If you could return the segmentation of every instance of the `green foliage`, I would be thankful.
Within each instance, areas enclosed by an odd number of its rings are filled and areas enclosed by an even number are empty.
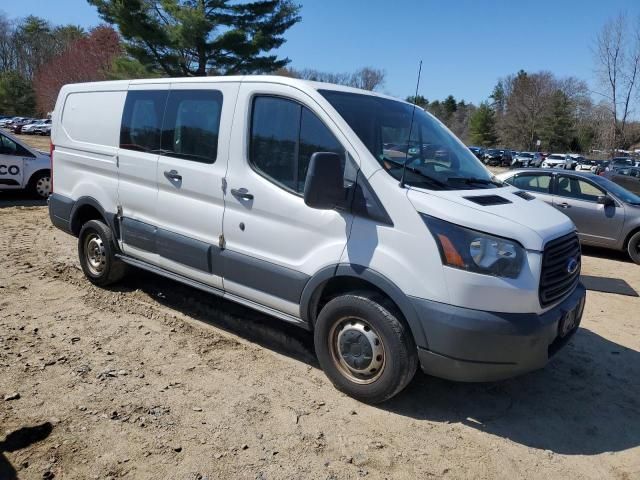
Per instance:
[[[107,80],[123,80],[128,79],[151,78],[159,77],[161,76],[159,72],[153,72],[149,70],[141,63],[137,60],[126,56],[121,56],[114,59],[110,69],[106,72]]]
[[[450,95],[442,102],[443,110],[444,108],[445,115],[450,116],[454,114],[452,113],[455,113],[457,109],[457,103],[455,99],[452,95]]]
[[[571,144],[574,139],[575,134],[573,113],[574,109],[571,101],[567,95],[559,90],[554,92],[551,98],[549,112],[545,119],[544,125],[543,136],[546,144],[551,151],[567,151],[571,148]]]
[[[35,106],[35,97],[31,82],[26,79],[18,73],[13,71],[0,73],[0,111],[5,115],[22,115],[26,116],[34,114]]]
[[[429,106],[429,102],[427,98],[421,95],[413,96],[414,95],[406,97],[406,101],[413,104],[417,105],[417,106],[422,108],[426,108]]]
[[[150,70],[161,70],[168,76],[201,76],[209,74],[240,74],[272,72],[285,66],[290,61],[267,53],[284,44],[283,33],[301,19],[298,15],[300,7],[289,0],[264,0],[240,3],[222,0],[87,0],[91,4],[96,6],[101,17],[106,21],[117,26],[126,43],[127,52]]]
[[[496,145],[497,139],[495,112],[489,105],[487,102],[483,102],[471,116],[469,120],[469,125],[471,142],[472,144],[487,147]]]

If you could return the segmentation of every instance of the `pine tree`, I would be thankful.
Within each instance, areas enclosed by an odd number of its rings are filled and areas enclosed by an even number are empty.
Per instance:
[[[15,71],[0,72],[0,111],[7,115],[32,115],[35,110],[35,98],[33,89],[30,81]]]
[[[101,17],[106,21],[117,26],[129,54],[151,70],[160,70],[170,76],[203,76],[209,74],[239,74],[272,72],[285,66],[290,61],[267,53],[284,43],[283,33],[300,20],[298,13],[300,7],[289,0],[263,0],[239,3],[228,0],[87,0],[91,4],[96,6]]]
[[[487,147],[492,146],[497,142],[496,125],[495,112],[489,105],[487,102],[483,102],[472,115],[470,118],[470,132],[471,142],[475,145]]]
[[[575,134],[573,114],[573,106],[570,99],[564,92],[557,90],[552,96],[551,101],[550,110],[545,122],[544,135],[550,150],[562,152],[570,149],[572,140]]]

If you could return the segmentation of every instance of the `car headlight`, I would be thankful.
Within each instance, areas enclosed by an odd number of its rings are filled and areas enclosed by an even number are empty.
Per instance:
[[[452,267],[477,273],[501,277],[517,278],[521,271],[524,262],[525,250],[517,241],[506,239],[456,225],[421,213],[424,221],[435,240],[438,246],[443,264]]]

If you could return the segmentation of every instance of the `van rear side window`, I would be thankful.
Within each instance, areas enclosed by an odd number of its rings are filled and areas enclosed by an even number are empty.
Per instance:
[[[161,138],[161,125],[165,108],[168,91],[140,91],[128,91],[123,114],[120,138],[120,148],[144,152],[159,153]]]
[[[222,92],[214,90],[176,90],[170,92],[164,117],[161,146],[163,155],[206,163],[214,163],[217,155],[218,138],[222,105]]]

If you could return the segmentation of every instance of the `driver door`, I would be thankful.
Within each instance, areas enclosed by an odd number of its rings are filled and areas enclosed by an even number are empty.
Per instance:
[[[601,188],[586,179],[560,173],[557,178],[556,189],[553,205],[568,216],[576,226],[580,239],[586,243],[607,246],[615,246],[618,242],[618,237],[624,222],[624,207],[616,202],[615,205],[607,206],[597,203],[598,197],[607,194]]]
[[[0,133],[0,188],[5,189],[19,189],[23,187],[24,179],[24,166],[25,158],[29,152],[4,134]]]

